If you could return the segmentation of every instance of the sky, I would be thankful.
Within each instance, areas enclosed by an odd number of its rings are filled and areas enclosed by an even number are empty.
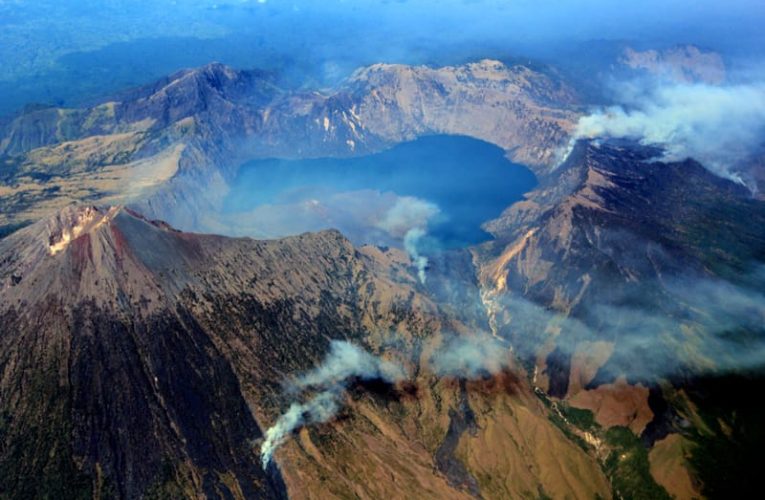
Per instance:
[[[585,60],[599,55],[586,44],[593,41],[629,41],[634,45],[667,45],[690,42],[719,51],[731,59],[761,59],[765,45],[765,2],[751,0],[719,1],[648,0],[637,2],[594,0],[387,0],[141,0],[0,0],[0,115],[6,115],[30,103],[72,105],[150,81],[184,67],[195,66],[215,60],[243,68],[258,67],[279,72],[291,85],[331,85],[347,76],[355,67],[376,62],[397,62],[413,64],[450,64],[483,57],[503,58],[526,57],[546,62]]]

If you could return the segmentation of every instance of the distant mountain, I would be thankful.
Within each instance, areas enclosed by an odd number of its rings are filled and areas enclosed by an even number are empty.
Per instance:
[[[542,170],[553,165],[575,121],[576,94],[562,83],[522,66],[507,67],[498,62],[486,60],[461,66],[438,68],[377,65],[359,70],[338,88],[325,91],[287,91],[277,88],[265,73],[236,70],[217,63],[181,72],[88,109],[34,109],[15,117],[0,133],[0,165],[1,225],[14,225],[40,219],[74,200],[104,203],[129,203],[145,212],[188,228],[205,228],[204,214],[214,205],[232,173],[247,159],[267,157],[317,157],[361,155],[427,134],[461,134],[479,138],[503,147],[510,157]]]

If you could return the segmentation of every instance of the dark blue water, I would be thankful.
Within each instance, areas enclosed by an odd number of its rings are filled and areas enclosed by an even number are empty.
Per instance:
[[[286,198],[293,200],[304,192],[308,198],[318,191],[352,191],[364,189],[391,191],[399,195],[413,196],[437,204],[442,213],[429,225],[429,234],[445,247],[460,247],[484,241],[490,236],[480,228],[482,223],[497,216],[535,186],[536,180],[532,172],[525,167],[507,160],[502,149],[482,141],[460,136],[431,136],[415,140],[374,155],[344,159],[317,159],[295,160],[266,159],[249,162],[240,169],[223,209],[229,213],[249,210],[263,204],[278,204]]]

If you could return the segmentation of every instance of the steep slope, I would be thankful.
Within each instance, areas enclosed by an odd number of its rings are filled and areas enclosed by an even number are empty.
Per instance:
[[[765,213],[762,202],[752,198],[744,187],[714,176],[693,160],[677,163],[653,161],[658,151],[625,143],[612,142],[604,144],[580,143],[554,182],[547,182],[486,226],[497,239],[478,250],[482,263],[482,280],[491,298],[500,300],[503,294],[513,295],[562,313],[588,320],[592,303],[618,306],[620,302],[657,307],[661,314],[675,314],[669,303],[686,300],[677,296],[678,280],[726,279],[744,286],[754,286],[752,271],[765,257],[765,234],[761,228]],[[552,393],[564,396],[568,383],[568,370],[564,370],[560,384]]]
[[[202,67],[178,72],[149,85],[123,92],[110,101],[89,108],[75,109],[53,108],[31,109],[17,116],[6,125],[0,145],[0,154],[14,156],[45,146],[79,140],[86,137],[104,135],[126,131],[141,124],[146,128],[161,130],[179,121],[197,116],[206,115],[207,122],[243,127],[250,125],[245,120],[251,117],[241,111],[248,105],[255,107],[262,106],[272,100],[278,91],[269,81],[268,75],[255,71],[238,71],[218,63],[212,63]]]
[[[267,242],[183,233],[120,208],[71,207],[0,240],[0,436],[0,492],[11,499],[35,496],[134,498],[144,496],[235,498],[271,497],[422,496],[457,497],[480,493],[486,497],[572,494],[579,498],[610,495],[607,483],[595,459],[566,438],[548,418],[548,410],[520,377],[508,371],[474,380],[435,376],[427,361],[448,335],[468,335],[479,326],[434,303],[418,286],[407,258],[396,250],[355,249],[334,230]],[[295,397],[282,386],[292,376],[318,364],[333,339],[345,339],[403,364],[411,378],[404,384],[354,383],[344,397],[347,406],[332,422],[301,430],[276,453],[277,466],[263,470],[258,451],[264,430]],[[502,446],[502,460],[495,459],[495,446]],[[562,470],[561,475],[549,475],[550,466]]]
[[[485,226],[497,239],[474,250],[483,288],[483,300],[490,312],[493,331],[510,340],[532,375],[532,383],[562,405],[564,417],[576,432],[596,432],[604,444],[639,454],[642,466],[632,465],[628,477],[649,477],[647,449],[661,442],[652,459],[675,463],[676,474],[689,474],[690,462],[689,442],[699,442],[699,438],[725,440],[719,426],[715,432],[697,412],[704,414],[715,405],[687,387],[697,387],[696,377],[723,377],[730,371],[746,374],[760,369],[762,322],[765,317],[762,265],[765,260],[765,204],[751,196],[746,188],[715,176],[693,160],[670,163],[658,161],[660,151],[627,142],[612,141],[601,143],[579,143],[556,177],[543,181],[538,189]],[[620,481],[618,465],[608,474],[619,494],[637,494],[640,482]],[[729,405],[724,421],[745,414],[743,402],[736,411]],[[672,438],[673,448],[661,440],[676,432],[687,442]],[[688,481],[679,486],[670,482],[668,487],[687,492]]]
[[[86,109],[41,109],[22,114],[6,126],[0,141],[0,173],[3,215],[2,224],[20,224],[39,219],[75,201],[116,203],[142,200],[166,190],[169,207],[183,202],[185,192],[197,183],[222,188],[226,170],[236,164],[234,153],[245,136],[259,130],[261,123],[260,109],[279,94],[266,75],[257,72],[237,71],[219,64],[212,64],[199,68],[180,72],[152,85],[127,92],[111,101]]]
[[[576,104],[576,97],[571,89],[545,75],[522,66],[507,67],[499,61],[483,60],[478,62],[456,67],[432,68],[380,64],[358,70],[349,81],[356,105],[352,110],[368,130],[393,142],[408,140],[424,134],[451,134],[475,137],[503,147],[514,161],[539,167],[556,163],[557,146],[565,142],[575,115],[569,110]]]

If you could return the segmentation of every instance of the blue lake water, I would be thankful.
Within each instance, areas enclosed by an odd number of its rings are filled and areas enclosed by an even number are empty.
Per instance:
[[[375,155],[343,159],[332,158],[295,160],[269,159],[252,161],[242,166],[239,171],[224,205],[224,210],[230,214],[254,209],[262,205],[278,205],[286,200],[295,201],[303,196],[307,199],[319,192],[343,192],[369,189],[415,197],[436,204],[442,213],[429,224],[428,233],[444,247],[461,247],[485,241],[490,236],[480,228],[482,223],[497,216],[536,185],[536,178],[528,168],[508,161],[502,149],[482,141],[460,136],[429,136],[398,145]]]

